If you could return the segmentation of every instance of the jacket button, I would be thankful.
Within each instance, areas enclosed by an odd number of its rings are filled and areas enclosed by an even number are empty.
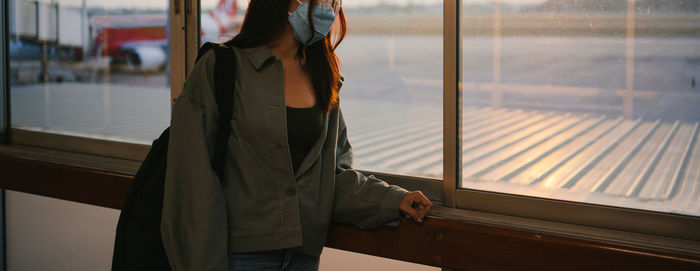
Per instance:
[[[292,187],[293,188],[289,188],[286,190],[286,194],[289,196],[292,196],[296,194],[296,189]]]

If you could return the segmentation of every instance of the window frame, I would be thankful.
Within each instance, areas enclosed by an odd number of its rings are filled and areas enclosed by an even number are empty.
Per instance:
[[[461,0],[445,0],[443,3],[443,123],[443,207],[456,208],[456,194],[457,184],[462,177],[461,168],[461,144],[462,140],[461,131],[461,106],[462,102],[461,97],[462,92],[461,87],[462,54],[461,53]]]
[[[0,74],[0,144],[8,142],[9,138],[8,128],[10,127],[10,112],[9,105],[10,101],[9,88],[9,63],[8,59],[9,53],[9,5],[9,1],[2,1],[0,4],[0,64],[2,67]],[[5,189],[0,188],[0,267],[3,271],[7,269],[6,250],[6,232]]]
[[[199,23],[199,0],[170,0],[170,6],[169,37],[171,77],[171,105],[181,91],[187,76],[194,66],[196,58],[200,38]],[[172,57],[174,56],[182,56],[180,57]]]
[[[9,106],[10,102],[9,87],[9,62],[7,57],[9,49],[9,41],[8,37],[9,33],[9,1],[3,1],[0,5],[1,24],[0,29],[0,62],[2,66],[2,72],[0,72],[0,144],[8,142],[9,138],[8,128],[10,127],[10,111]]]
[[[373,174],[392,184],[397,184],[412,190],[422,190],[431,199],[443,207],[537,220],[598,228],[602,231],[614,230],[640,234],[646,238],[629,238],[624,234],[620,234],[617,241],[643,246],[653,245],[652,239],[659,237],[684,240],[696,245],[700,242],[700,233],[692,230],[700,228],[700,217],[695,217],[598,205],[458,188],[461,177],[461,106],[462,86],[461,82],[462,59],[461,32],[462,0],[443,0],[443,149],[443,180],[430,179],[379,172],[363,171],[367,174]],[[150,146],[103,140],[50,134],[20,130],[10,129],[10,90],[7,78],[9,63],[7,56],[8,32],[4,32],[1,48],[3,54],[0,58],[4,66],[1,113],[7,129],[1,135],[5,143],[23,145],[132,160],[142,159]],[[169,33],[171,100],[178,95],[188,73],[193,68],[200,40],[200,0],[169,0]],[[573,233],[551,225],[536,229],[566,234]],[[600,238],[612,239],[609,235],[598,234]],[[4,22],[2,31],[7,31],[8,24]],[[497,223],[510,224],[506,219]],[[10,15],[5,8],[2,15]],[[4,21],[9,21],[9,16],[4,16]],[[595,239],[595,232],[590,236]]]

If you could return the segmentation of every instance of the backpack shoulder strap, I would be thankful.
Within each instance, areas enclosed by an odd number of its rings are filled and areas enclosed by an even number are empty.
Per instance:
[[[214,70],[214,79],[215,97],[219,113],[219,117],[216,140],[216,151],[214,157],[213,166],[220,180],[223,178],[225,156],[227,152],[228,139],[231,132],[231,121],[233,110],[233,99],[235,88],[235,70],[236,70],[234,49],[224,44],[220,44],[206,43],[200,50],[207,50],[211,48],[215,49],[216,60]]]
[[[221,44],[215,47],[216,58],[214,71],[215,89],[215,93],[217,104],[219,111],[220,121],[225,121],[228,123],[232,116],[233,106],[233,99],[236,67],[235,62],[234,50],[226,45]]]
[[[201,57],[208,51],[214,49],[215,49],[221,45],[215,43],[209,42],[205,42],[198,50],[198,51],[195,63],[196,62],[198,62]]]

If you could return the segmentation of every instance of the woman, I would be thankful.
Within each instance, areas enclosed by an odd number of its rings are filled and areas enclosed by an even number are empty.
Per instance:
[[[282,6],[279,0],[251,0],[239,35],[226,43],[235,51],[236,67],[232,131],[229,139],[225,173],[220,179],[214,172],[211,165],[215,146],[217,111],[213,90],[213,67],[216,59],[212,49],[202,56],[188,78],[188,85],[177,98],[172,111],[171,131],[161,231],[166,252],[173,270],[317,270],[319,259],[331,221],[353,223],[361,227],[375,227],[398,219],[401,212],[420,223],[432,205],[420,191],[409,192],[397,186],[389,185],[373,176],[365,176],[351,168],[352,153],[338,100],[342,80],[335,50],[345,34],[345,19],[339,2],[335,0],[309,2],[292,0]]]

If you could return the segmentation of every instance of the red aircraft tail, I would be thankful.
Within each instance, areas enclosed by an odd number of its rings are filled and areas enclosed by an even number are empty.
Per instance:
[[[220,1],[217,6],[217,10],[225,12],[229,17],[234,16],[238,13],[237,12],[238,8],[236,4],[236,0],[220,0]]]

